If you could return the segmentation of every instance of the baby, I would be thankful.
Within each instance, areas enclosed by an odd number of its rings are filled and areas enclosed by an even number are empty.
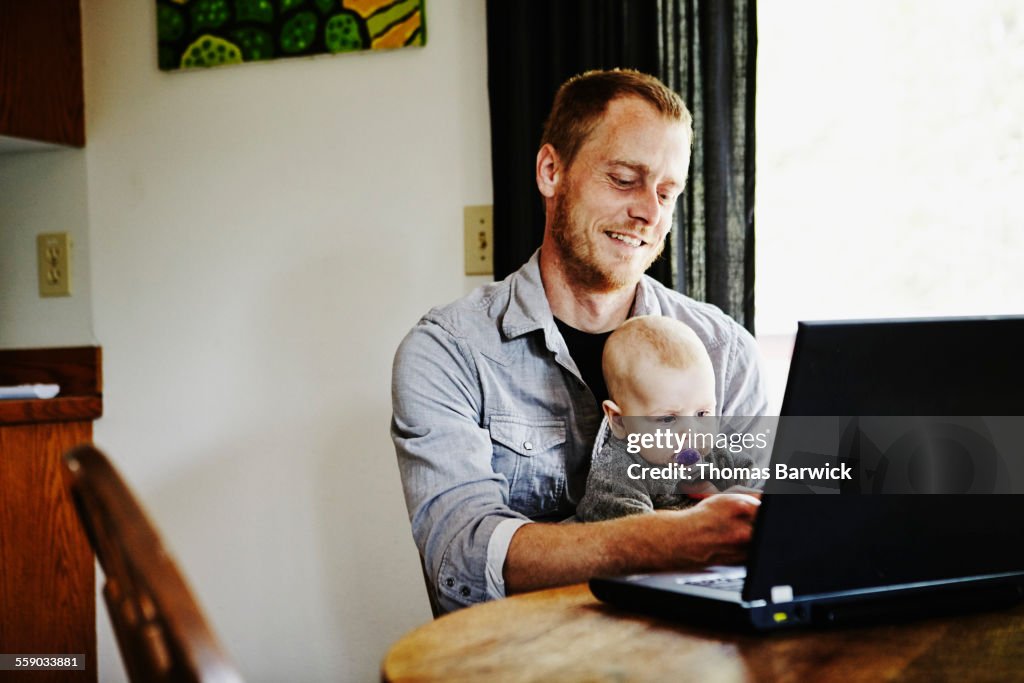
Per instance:
[[[715,492],[738,482],[723,482],[693,476],[665,479],[629,477],[674,463],[690,467],[689,472],[697,472],[699,462],[711,462],[719,468],[750,466],[752,459],[689,444],[689,429],[700,430],[700,418],[714,416],[716,407],[715,376],[707,351],[693,330],[678,320],[660,316],[641,316],[627,320],[607,339],[602,358],[602,367],[610,398],[602,405],[611,434],[605,443],[594,455],[585,493],[577,508],[576,517],[582,521],[597,521],[664,508],[686,507],[694,501],[688,494]],[[645,435],[652,444],[657,431],[665,435],[669,429],[675,436],[649,448],[638,437]]]

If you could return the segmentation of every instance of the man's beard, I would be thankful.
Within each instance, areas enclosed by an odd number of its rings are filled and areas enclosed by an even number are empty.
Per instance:
[[[602,268],[594,251],[594,245],[588,241],[583,228],[576,224],[573,214],[573,203],[569,196],[572,188],[566,187],[556,194],[551,229],[553,240],[568,278],[571,282],[588,291],[603,293],[612,291],[637,284],[633,278],[618,270]],[[658,249],[644,265],[642,273],[660,256],[664,248],[664,239]],[[620,232],[634,232],[629,228],[623,227]]]

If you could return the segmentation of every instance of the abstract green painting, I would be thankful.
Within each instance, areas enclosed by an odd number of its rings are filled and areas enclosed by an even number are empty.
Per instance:
[[[157,0],[159,66],[163,71],[215,66],[288,57],[376,49],[426,45],[425,0]]]

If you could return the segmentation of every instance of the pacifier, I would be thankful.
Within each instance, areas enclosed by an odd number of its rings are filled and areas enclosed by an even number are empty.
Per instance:
[[[680,450],[675,456],[675,460],[678,464],[689,467],[700,461],[702,457],[700,452],[696,449],[688,447]]]

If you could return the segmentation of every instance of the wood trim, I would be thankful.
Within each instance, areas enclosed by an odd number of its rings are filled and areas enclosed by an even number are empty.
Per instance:
[[[43,422],[60,422],[94,420],[102,416],[102,398],[97,396],[76,396],[43,400],[0,400],[0,425],[28,424]]]

